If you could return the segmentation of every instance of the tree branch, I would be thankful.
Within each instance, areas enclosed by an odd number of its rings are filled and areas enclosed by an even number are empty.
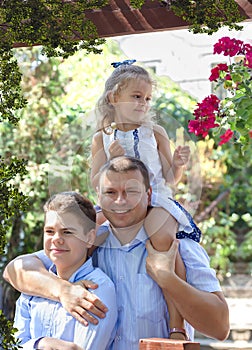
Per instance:
[[[220,194],[208,207],[195,218],[195,221],[198,223],[203,221],[219,203],[225,198],[229,196],[230,190],[228,189]]]

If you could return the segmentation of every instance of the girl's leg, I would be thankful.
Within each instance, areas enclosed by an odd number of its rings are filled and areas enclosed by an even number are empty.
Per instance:
[[[169,249],[172,242],[176,237],[176,234],[178,230],[178,223],[175,219],[169,212],[164,209],[160,207],[151,208],[144,222],[144,226],[154,248],[159,251],[166,251]],[[170,329],[175,328],[184,328],[184,321],[180,314],[175,307],[171,300],[166,300],[169,311],[170,319]],[[177,275],[181,278],[186,281],[185,267],[180,254],[177,254],[175,267],[175,271]],[[170,338],[177,339],[185,339],[182,333],[173,333]]]

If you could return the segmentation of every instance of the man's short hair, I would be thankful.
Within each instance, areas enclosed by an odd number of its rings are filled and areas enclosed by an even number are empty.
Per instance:
[[[107,174],[109,171],[117,173],[126,173],[130,171],[133,171],[138,170],[142,174],[143,180],[146,190],[150,189],[150,184],[149,173],[147,168],[142,161],[136,158],[128,156],[119,156],[113,158],[106,163],[105,164],[100,170],[100,180],[103,174]]]

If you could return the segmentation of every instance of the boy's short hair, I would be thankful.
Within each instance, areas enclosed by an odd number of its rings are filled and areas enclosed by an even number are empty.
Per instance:
[[[73,191],[63,192],[55,194],[48,199],[43,208],[45,213],[51,210],[61,213],[66,212],[71,212],[84,221],[84,228],[85,232],[89,232],[90,230],[95,228],[96,216],[96,212],[93,205],[89,199],[78,193]]]
[[[142,174],[143,180],[146,190],[147,191],[150,187],[150,181],[148,169],[142,161],[136,158],[128,156],[119,156],[113,158],[106,163],[105,164],[100,170],[100,178],[101,180],[103,174],[107,174],[110,171],[117,173],[126,173],[130,171],[133,171],[138,170]]]

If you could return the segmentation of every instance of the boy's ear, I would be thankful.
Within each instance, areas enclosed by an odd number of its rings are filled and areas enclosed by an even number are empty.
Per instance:
[[[95,229],[91,229],[90,231],[85,234],[85,241],[87,245],[87,248],[91,248],[94,243],[96,235]]]

